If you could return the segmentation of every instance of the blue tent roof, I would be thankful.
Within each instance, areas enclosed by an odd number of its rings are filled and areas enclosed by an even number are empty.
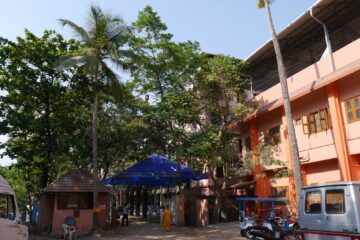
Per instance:
[[[196,180],[207,179],[207,176],[203,174],[196,175],[192,169],[183,165],[180,166],[180,175],[178,170],[179,164],[161,155],[153,154],[148,158],[137,163],[131,167],[124,171],[119,173],[113,177],[105,179],[102,181],[104,184],[117,185],[141,185],[164,186],[174,185],[191,180]]]

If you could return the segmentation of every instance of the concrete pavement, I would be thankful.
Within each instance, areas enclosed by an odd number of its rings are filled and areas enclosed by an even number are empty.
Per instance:
[[[117,239],[126,240],[154,240],[158,239],[165,240],[198,240],[211,239],[234,240],[241,240],[245,239],[240,236],[239,231],[239,226],[238,222],[226,223],[221,223],[202,228],[198,227],[179,227],[173,226],[169,232],[165,230],[160,227],[159,223],[148,223],[144,221],[137,221],[135,222],[131,222],[128,227],[122,227],[120,226],[104,233],[102,237],[82,237],[79,239],[96,240],[119,240]],[[29,239],[32,240],[48,240],[49,238],[31,236]]]

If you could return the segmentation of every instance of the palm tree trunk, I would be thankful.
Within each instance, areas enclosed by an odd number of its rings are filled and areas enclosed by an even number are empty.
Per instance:
[[[92,127],[92,131],[93,153],[93,207],[96,208],[98,207],[98,154],[98,148],[97,141],[98,137],[97,133],[98,119],[98,95],[97,78],[97,76],[95,80],[93,106]],[[97,231],[98,227],[98,217],[97,208],[95,212],[94,210],[93,219],[93,231]]]
[[[293,171],[295,182],[296,193],[297,203],[299,202],[300,192],[302,185],[302,175],[300,165],[300,161],[299,154],[293,121],[290,101],[288,90],[286,70],[284,64],[279,42],[275,31],[270,10],[269,1],[265,0],[265,7],[267,15],[268,26],[272,35],[272,39],[276,56],[278,68],[279,77],[282,91],[282,94],[286,119],[288,131],[288,135],[290,143],[291,155],[292,159]]]

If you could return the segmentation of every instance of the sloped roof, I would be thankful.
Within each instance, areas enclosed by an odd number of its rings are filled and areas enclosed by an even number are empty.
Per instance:
[[[312,18],[310,14],[310,9],[313,9],[315,14],[317,14],[321,11],[323,15],[332,14],[327,7],[337,1],[340,2],[339,0],[319,0],[315,3],[308,9],[292,22],[276,35],[280,41],[287,37],[294,32],[299,32],[300,28],[302,30],[306,29],[310,30],[308,25],[304,24],[310,21],[314,25],[321,25],[314,20]],[[248,56],[245,60],[249,62],[252,62],[256,60],[267,52],[274,52],[273,48],[272,37],[270,39]],[[345,2],[347,0],[340,0]]]
[[[0,191],[1,193],[5,193],[12,194],[13,196],[14,192],[13,189],[12,189],[6,180],[0,175]]]
[[[360,22],[360,1],[338,0],[319,0],[299,17],[284,29],[278,33],[278,37],[283,55],[287,76],[291,76],[311,65],[319,61],[325,54],[326,46],[323,26],[310,16],[311,10],[315,17],[326,24],[330,35],[331,41],[332,51],[335,52],[354,41],[360,37],[360,32],[353,29],[357,29]],[[247,58],[245,60],[250,64],[246,73],[252,77],[253,89],[257,91],[264,91],[279,83],[277,63],[272,41],[271,38]]]
[[[44,189],[43,188],[43,192],[92,192],[94,191],[93,182],[93,175],[87,170],[78,169],[74,169],[69,172],[52,183]],[[97,189],[98,187],[98,192],[109,192],[109,190],[99,181],[98,180]]]

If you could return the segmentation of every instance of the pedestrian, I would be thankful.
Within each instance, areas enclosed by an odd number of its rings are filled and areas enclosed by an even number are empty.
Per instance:
[[[171,212],[169,206],[166,206],[166,209],[164,210],[163,217],[163,226],[166,230],[170,230],[171,226]]]
[[[162,206],[160,206],[159,214],[160,216],[160,226],[164,225],[163,224],[163,219],[164,207]]]
[[[129,225],[128,214],[129,207],[127,203],[125,205],[124,203],[122,214],[123,214],[122,218],[122,222],[121,226],[124,226],[125,220],[126,222],[126,226],[128,226]]]

